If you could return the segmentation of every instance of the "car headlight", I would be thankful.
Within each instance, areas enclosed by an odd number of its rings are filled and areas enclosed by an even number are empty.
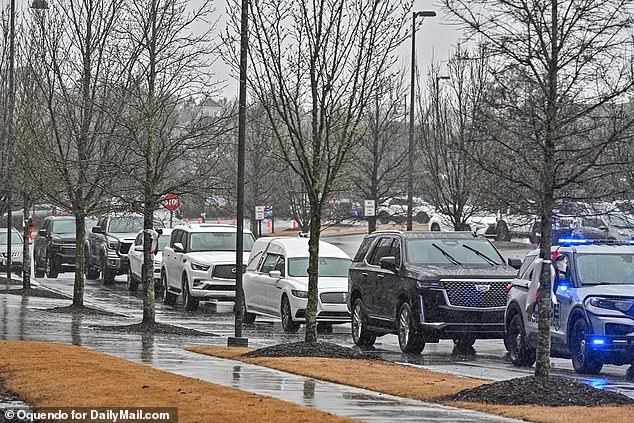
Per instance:
[[[119,246],[119,242],[117,239],[113,238],[108,238],[107,241],[107,248],[111,250],[117,250]]]
[[[634,299],[621,299],[617,298],[597,297],[590,297],[587,301],[588,304],[594,307],[598,308],[611,310],[615,310],[623,312],[627,311],[634,307]]]
[[[308,293],[307,291],[299,290],[291,290],[292,295],[298,298],[308,298]]]
[[[192,261],[191,266],[192,270],[201,271],[207,271],[209,270],[211,266],[194,263]]]

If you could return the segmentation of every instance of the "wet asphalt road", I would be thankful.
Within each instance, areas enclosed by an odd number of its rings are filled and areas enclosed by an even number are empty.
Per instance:
[[[461,355],[454,353],[452,341],[442,341],[437,344],[428,344],[421,355],[401,354],[395,334],[378,338],[373,352],[387,360],[454,374],[499,380],[531,375],[534,370],[514,367],[508,362],[502,340],[481,340],[476,342],[473,355]],[[209,344],[226,345],[226,337],[234,334],[234,319],[230,305],[205,303],[195,312],[186,312],[179,301],[176,306],[166,306],[157,302],[156,313],[158,321],[182,326],[216,334],[221,337],[209,338]],[[124,276],[118,276],[114,285],[105,287],[100,280],[86,282],[85,303],[129,316],[138,321],[142,315],[142,297],[140,293],[132,294],[127,291]],[[619,391],[634,398],[634,382],[626,380],[627,366],[605,366],[600,376],[587,377],[575,374],[569,359],[552,359],[553,374],[579,379],[587,382],[594,386]],[[259,318],[255,324],[243,327],[243,335],[249,339],[249,345],[256,348],[273,344],[303,340],[303,332],[293,335],[284,334],[279,321]],[[353,346],[349,324],[334,326],[332,334],[321,334],[320,339],[346,346]],[[72,296],[72,273],[63,273],[56,279],[38,279],[42,285]],[[353,256],[363,236],[338,236],[324,238]],[[504,258],[522,258],[532,246],[528,245],[509,248],[499,248]]]

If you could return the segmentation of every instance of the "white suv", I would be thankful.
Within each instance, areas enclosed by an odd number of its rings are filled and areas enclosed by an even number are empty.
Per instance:
[[[166,287],[163,291],[163,303],[173,306],[179,294],[183,296],[183,302],[186,310],[195,310],[201,300],[216,300],[233,301],[235,297],[235,282],[237,270],[235,265],[236,257],[235,249],[237,228],[232,225],[199,224],[177,226],[172,232],[169,243],[164,249],[161,270],[162,285]],[[245,229],[243,241],[244,263],[246,263],[250,251],[255,241],[252,233]]]

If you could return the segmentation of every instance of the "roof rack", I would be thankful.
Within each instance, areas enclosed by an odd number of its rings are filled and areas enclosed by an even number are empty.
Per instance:
[[[588,239],[566,238],[562,238],[558,240],[557,245],[563,246],[586,245],[634,245],[634,240],[625,240],[603,239]]]

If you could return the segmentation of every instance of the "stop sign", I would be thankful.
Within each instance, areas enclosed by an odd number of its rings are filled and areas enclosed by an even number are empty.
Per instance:
[[[180,201],[179,197],[173,194],[167,194],[163,202],[163,206],[167,209],[171,211],[175,211],[179,209],[180,207]]]

